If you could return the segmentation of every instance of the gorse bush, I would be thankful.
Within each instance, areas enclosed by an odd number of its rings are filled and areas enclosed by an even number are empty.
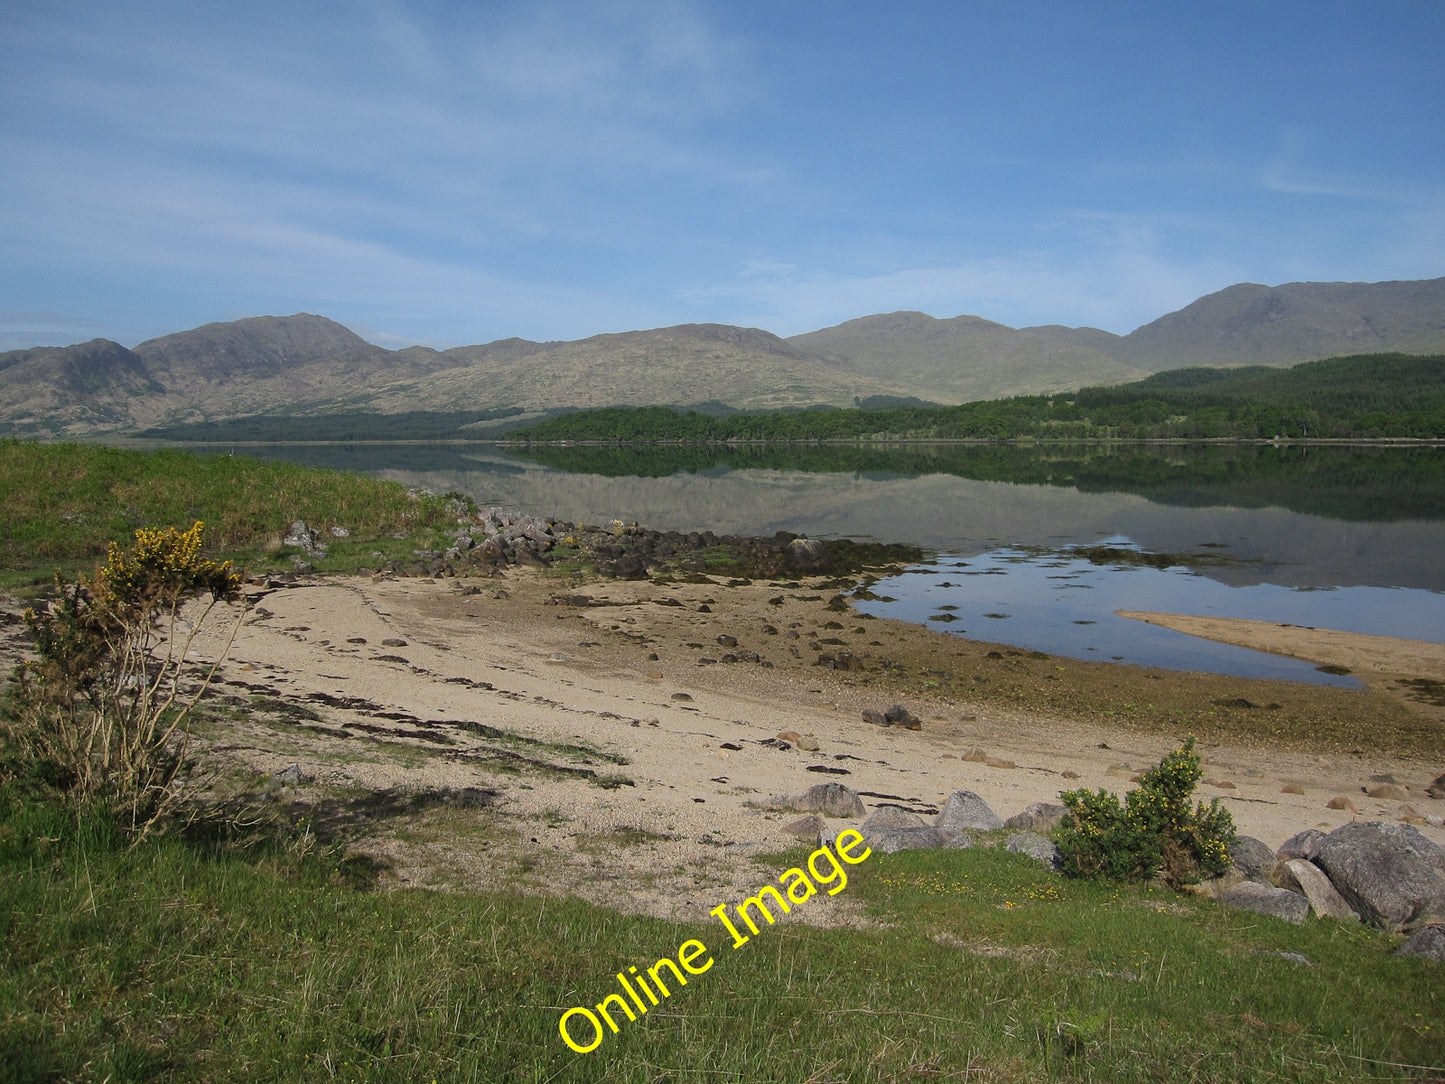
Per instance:
[[[139,840],[157,823],[177,798],[176,776],[185,762],[191,710],[208,685],[220,660],[205,665],[189,657],[191,644],[214,606],[237,599],[241,579],[229,564],[200,557],[204,524],[198,520],[189,530],[140,528],[129,551],[112,543],[107,559],[90,578],[67,584],[57,576],[58,597],[46,610],[27,609],[24,618],[35,640],[37,658],[16,669],[4,733],[9,774],[26,776],[59,793],[81,811],[102,808],[115,816],[122,831]],[[181,609],[194,598],[205,600],[199,612],[182,619]],[[233,638],[242,616],[237,613],[229,633]]]
[[[1109,791],[1080,789],[1060,795],[1069,813],[1055,835],[1066,871],[1077,876],[1127,881],[1146,880],[1158,874],[1173,887],[1224,874],[1230,864],[1228,849],[1236,837],[1232,816],[1215,800],[1190,807],[1191,796],[1203,773],[1192,737],[1142,776],[1139,786],[1122,801]]]

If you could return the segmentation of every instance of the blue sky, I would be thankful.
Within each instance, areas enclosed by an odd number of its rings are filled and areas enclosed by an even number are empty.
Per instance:
[[[1445,276],[1445,4],[1438,0],[1140,2],[1041,0],[805,4],[784,0],[532,0],[514,3],[381,0],[107,0],[0,0],[0,349],[109,337],[126,344],[216,320],[307,311],[330,316],[378,344],[452,346],[510,337],[557,339],[707,320],[797,334],[872,313],[914,308],[941,317],[970,313],[1015,326],[1056,322],[1125,332],[1232,282],[1371,281]]]

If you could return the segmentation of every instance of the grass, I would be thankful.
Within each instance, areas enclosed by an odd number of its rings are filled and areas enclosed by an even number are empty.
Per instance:
[[[0,829],[0,960],[0,1080],[668,1081],[1406,1081],[1445,1072],[1445,1001],[1436,966],[1390,955],[1391,940],[1358,928],[1316,922],[1300,928],[1147,889],[1116,888],[1053,878],[1026,859],[988,849],[875,856],[853,871],[847,894],[884,925],[868,930],[821,929],[794,923],[769,927],[735,951],[721,927],[630,917],[572,900],[355,888],[340,851],[314,852],[279,840],[245,855],[171,838],[129,855],[32,807],[11,806]],[[715,965],[588,1055],[564,1047],[556,1026],[567,1007],[594,1004],[616,989],[615,973],[649,966],[693,937],[706,943]],[[781,871],[803,854],[769,857]]]
[[[455,509],[447,498],[414,493],[402,485],[360,475],[226,455],[167,450],[147,452],[96,445],[56,444],[0,440],[0,543],[0,587],[21,590],[48,585],[56,570],[70,578],[93,569],[111,541],[128,542],[138,526],[188,526],[197,519],[205,520],[207,552],[223,554],[256,571],[292,570],[291,556],[301,551],[281,548],[281,540],[294,520],[301,519],[320,533],[329,550],[325,558],[307,560],[319,570],[349,571],[391,560],[413,561],[413,548],[445,548],[455,522]],[[334,538],[327,534],[333,525],[350,531],[349,538]]]

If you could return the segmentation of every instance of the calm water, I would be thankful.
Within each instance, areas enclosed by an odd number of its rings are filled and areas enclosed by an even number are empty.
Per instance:
[[[897,601],[865,604],[867,611],[923,622],[940,629],[1066,656],[1302,680],[1332,680],[1309,665],[1212,643],[1113,616],[1119,608],[1253,618],[1445,642],[1445,449],[1219,448],[1023,449],[1011,447],[759,450],[543,449],[529,455],[485,445],[274,446],[238,448],[238,452],[351,469],[575,522],[635,521],[654,528],[768,536],[781,530],[821,537],[850,537],[916,543],[937,558],[873,589]],[[1207,564],[1168,568],[1095,565],[1069,553],[1071,547],[1103,542],[1205,560]]]

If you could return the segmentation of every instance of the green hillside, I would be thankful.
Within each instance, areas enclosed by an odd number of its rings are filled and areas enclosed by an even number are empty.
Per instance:
[[[1287,369],[1260,367],[1174,370],[1121,386],[1085,388],[1077,392],[972,402],[952,407],[903,407],[875,410],[824,409],[715,417],[657,407],[582,411],[515,431],[510,439],[534,442],[577,441],[628,442],[653,441],[718,442],[848,440],[1056,439],[1069,441],[1103,439],[1445,439],[1445,355],[1419,356],[1383,354],[1354,356],[1300,364]]]

